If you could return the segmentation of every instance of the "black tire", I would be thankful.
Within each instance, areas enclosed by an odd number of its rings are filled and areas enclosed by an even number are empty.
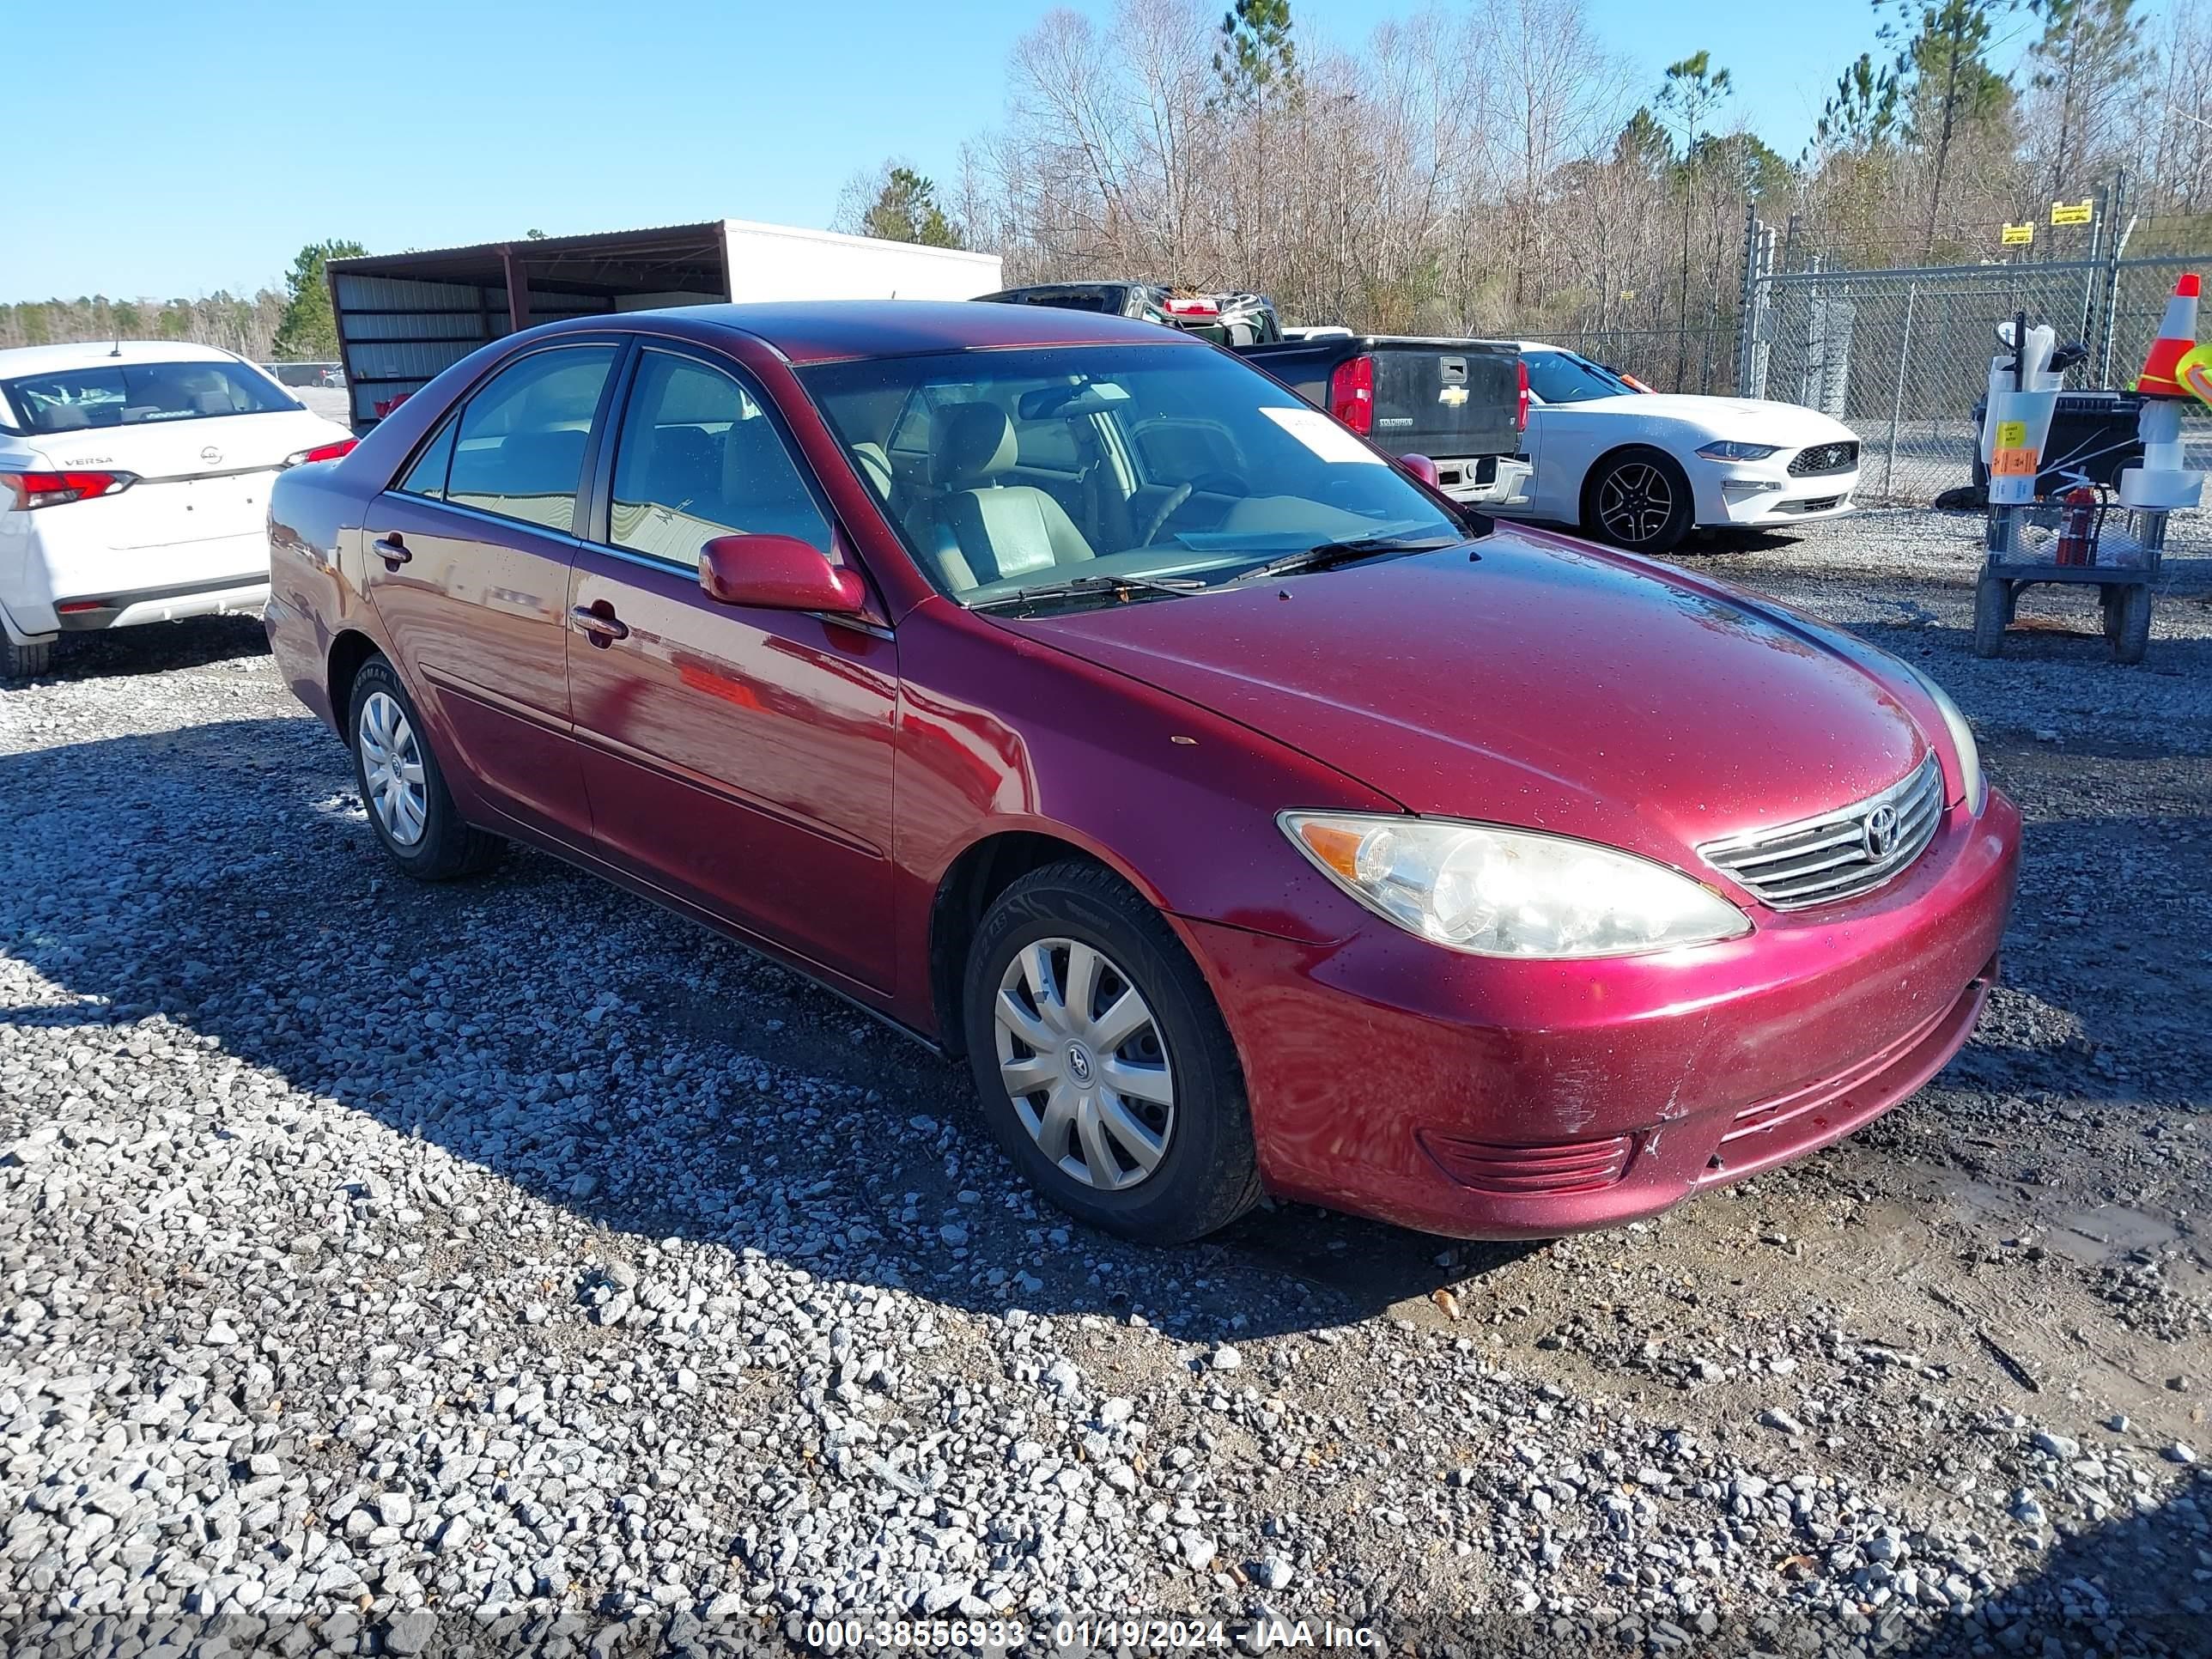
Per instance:
[[[51,672],[53,641],[50,639],[22,643],[0,635],[0,678],[13,680],[31,678]]]
[[[2002,653],[2003,635],[2012,607],[2008,580],[1984,571],[1977,582],[1973,629],[1973,650],[1978,658],[1994,659]]]
[[[1677,548],[1693,529],[1694,503],[1687,478],[1675,460],[1656,449],[1635,447],[1605,457],[1586,480],[1582,498],[1583,527],[1591,538],[1639,554],[1664,554]]]
[[[1257,1158],[1243,1075],[1232,1042],[1201,974],[1164,919],[1123,881],[1096,865],[1069,861],[1034,871],[1009,885],[986,913],[969,954],[963,1013],[967,1044],[986,1121],[1025,1178],[1052,1202],[1088,1224],[1150,1245],[1181,1244],[1218,1231],[1249,1210],[1261,1196]],[[1173,1109],[1156,1166],[1118,1190],[1073,1176],[1039,1143],[1001,1075],[996,1006],[1001,984],[1027,947],[1054,939],[1087,945],[1100,954],[1099,1006],[1112,1001],[1115,978],[1136,992],[1153,1017],[1142,1042],[1155,1040],[1172,1085]],[[1042,1092],[1025,1097],[1027,1109],[1041,1116]],[[1119,1048],[1099,1063],[1103,1065],[1127,1055]]]
[[[2122,665],[2141,664],[2147,651],[2151,607],[2151,593],[2147,583],[2108,586],[2102,589],[2104,629],[2113,661]]]
[[[389,661],[380,654],[370,657],[356,672],[349,701],[345,737],[355,763],[356,782],[373,830],[392,862],[410,878],[426,882],[445,882],[479,873],[496,862],[505,846],[501,840],[465,822],[455,805],[419,713]],[[388,696],[404,714],[422,771],[423,817],[420,834],[411,843],[399,840],[386,824],[374,803],[364,752],[363,714],[373,696]]]

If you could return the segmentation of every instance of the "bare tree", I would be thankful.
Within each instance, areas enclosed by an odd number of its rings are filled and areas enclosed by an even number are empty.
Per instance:
[[[2212,209],[2212,13],[2201,0],[2174,0],[2154,58],[2159,67],[2151,80],[2147,138],[2148,199],[2156,210],[2204,213]]]

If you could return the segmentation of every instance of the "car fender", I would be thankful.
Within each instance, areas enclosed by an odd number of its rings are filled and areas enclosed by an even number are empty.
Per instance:
[[[902,625],[894,915],[898,933],[898,1016],[910,1024],[932,1030],[931,931],[939,892],[958,860],[984,841],[1013,833],[1048,836],[1115,871],[1191,943],[1187,918],[1315,944],[1340,939],[1361,923],[1359,908],[1310,865],[1274,825],[1277,813],[1295,807],[1395,812],[1398,802],[1274,738],[938,597],[916,608]]]

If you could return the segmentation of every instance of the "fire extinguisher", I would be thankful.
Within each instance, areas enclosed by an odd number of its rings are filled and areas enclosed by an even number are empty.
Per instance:
[[[2078,483],[2060,495],[2062,514],[2056,551],[2057,562],[2061,565],[2086,566],[2094,561],[2096,508],[2099,498],[2096,489],[2085,483]]]

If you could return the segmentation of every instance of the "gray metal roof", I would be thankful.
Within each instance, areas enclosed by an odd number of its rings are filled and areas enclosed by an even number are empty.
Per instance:
[[[526,264],[532,289],[554,289],[570,283],[603,292],[649,293],[683,288],[686,279],[710,276],[719,289],[723,277],[724,221],[579,235],[520,239],[469,246],[331,259],[328,270],[337,275],[404,275],[414,278],[503,285],[505,264],[510,255]]]

